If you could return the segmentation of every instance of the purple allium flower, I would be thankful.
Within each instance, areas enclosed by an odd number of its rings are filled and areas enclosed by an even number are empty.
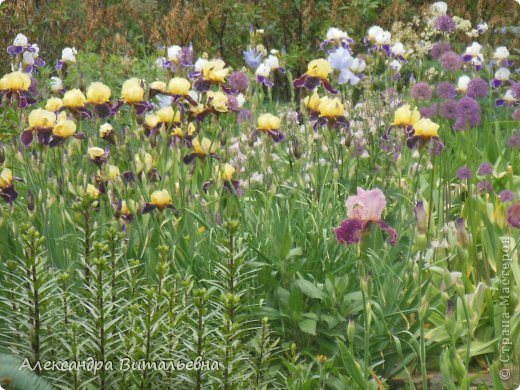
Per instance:
[[[452,98],[456,96],[457,92],[455,86],[449,82],[442,82],[437,85],[436,90],[436,95],[441,98]]]
[[[507,203],[505,202],[510,202],[514,200],[514,195],[512,191],[508,190],[504,190],[499,193],[499,197],[502,202]]]
[[[520,146],[520,129],[518,129],[514,131],[512,135],[509,139],[508,142],[508,146],[513,149],[519,148]]]
[[[493,191],[493,186],[491,182],[487,181],[484,180],[477,183],[477,191],[480,193],[489,193]]]
[[[460,55],[459,55],[452,51],[447,51],[449,52],[444,53],[441,58],[441,63],[442,67],[446,69],[446,70],[453,71],[459,70],[462,66],[463,64],[463,60]]]
[[[467,96],[469,96],[473,98],[487,96],[488,94],[488,83],[484,80],[481,78],[476,78],[471,80],[468,84],[467,91]]]
[[[511,88],[512,94],[515,99],[520,99],[520,82],[515,82],[512,86]]]
[[[411,91],[411,95],[417,100],[430,100],[432,96],[432,90],[428,83],[424,82],[419,82],[412,87]]]
[[[447,15],[444,15],[437,17],[434,22],[434,25],[436,30],[448,33],[453,33],[456,29],[456,24],[452,17]]]
[[[516,121],[520,121],[520,108],[518,108],[514,110],[512,114],[512,119]]]
[[[461,180],[471,179],[472,175],[472,173],[470,169],[467,167],[466,166],[459,168],[457,171],[457,177],[460,181]]]
[[[493,173],[493,165],[489,163],[482,163],[479,167],[478,171],[478,175],[481,176],[491,176]]]
[[[438,105],[436,104],[431,105],[433,106],[425,106],[420,108],[419,111],[421,115],[421,117],[430,118],[430,119],[434,117],[438,114]]]
[[[228,82],[230,88],[237,91],[244,92],[246,91],[249,85],[249,79],[246,73],[237,71],[232,73],[229,77]]]
[[[438,60],[441,58],[444,53],[452,51],[451,45],[447,42],[442,41],[434,44],[431,49],[431,55],[433,59]]]
[[[480,122],[480,106],[476,100],[468,96],[467,96],[460,99],[457,104],[456,111],[456,122],[454,126],[455,129],[461,131],[465,130],[469,127],[470,128],[476,127]]]
[[[511,206],[508,211],[508,221],[512,227],[520,228],[520,203],[518,203]]]
[[[457,115],[456,113],[457,101],[453,99],[449,99],[439,104],[439,113],[443,118],[451,120],[456,119]]]

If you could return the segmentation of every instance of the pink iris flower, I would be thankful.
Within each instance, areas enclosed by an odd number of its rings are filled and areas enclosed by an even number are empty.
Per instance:
[[[346,202],[347,212],[348,219],[344,220],[339,227],[335,229],[336,237],[339,243],[343,243],[350,244],[359,243],[363,233],[369,231],[370,227],[372,223],[376,224],[389,235],[389,241],[391,245],[395,245],[397,238],[397,233],[394,229],[381,219],[382,213],[386,205],[386,200],[382,191],[377,188],[368,191],[358,188],[357,194],[349,197]]]

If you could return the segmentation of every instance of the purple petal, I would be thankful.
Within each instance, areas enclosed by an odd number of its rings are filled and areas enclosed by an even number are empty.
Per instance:
[[[337,94],[339,91],[333,88],[329,81],[324,79],[322,80],[321,80],[326,90],[332,94]]]
[[[191,154],[184,156],[183,161],[186,164],[190,164],[197,156],[197,154],[195,153],[191,153]]]
[[[142,210],[141,209],[141,214],[145,214],[150,212],[156,208],[157,207],[151,204],[147,203],[146,203]]]
[[[42,145],[48,145],[52,134],[52,129],[50,128],[38,128],[37,131],[38,143]]]
[[[112,108],[109,102],[102,104],[98,104],[94,106],[96,113],[100,118],[106,118],[111,115],[112,115]]]
[[[34,66],[38,67],[42,67],[45,66],[46,62],[39,58],[36,58],[34,61]]]
[[[278,130],[271,130],[268,132],[269,134],[275,142],[280,142],[285,139],[285,135],[281,132]]]
[[[507,219],[511,226],[515,227],[516,228],[520,228],[520,203],[511,206],[508,211],[508,217]]]
[[[497,88],[501,86],[502,84],[502,80],[493,79],[491,82],[491,86],[494,88]]]
[[[92,113],[85,107],[79,107],[75,110],[81,115],[82,119],[92,119],[93,117]]]
[[[266,87],[271,88],[274,86],[274,82],[270,79],[268,78],[264,78],[264,79],[263,83]]]
[[[206,92],[210,90],[211,86],[211,82],[202,79],[198,79],[193,85],[194,88],[201,92]]]
[[[22,109],[27,107],[28,106],[28,102],[25,96],[21,94],[18,97],[18,107]]]
[[[9,46],[7,49],[7,53],[12,56],[16,56],[16,55],[21,53],[23,51],[23,47],[21,46]]]
[[[221,87],[222,91],[228,95],[237,95],[239,91],[237,90],[235,90],[224,85],[221,85]]]
[[[18,194],[14,187],[15,186],[11,184],[9,187],[3,188],[0,192],[0,196],[11,206],[18,196]]]
[[[305,86],[305,84],[307,76],[305,75],[303,75],[303,76],[299,78],[294,80],[293,83],[294,87],[296,88],[300,88]]]
[[[365,226],[362,220],[358,219],[348,219],[343,221],[339,227],[335,229],[336,238],[339,243],[345,243],[349,245],[352,244],[359,243],[361,239],[361,234]]]
[[[123,172],[123,178],[126,183],[128,183],[134,181],[134,176],[133,172],[128,171],[124,171],[126,172]]]
[[[309,90],[313,90],[317,88],[320,84],[321,83],[321,79],[314,77],[307,76],[305,80],[305,85],[304,83],[305,88]]]
[[[375,222],[379,227],[389,235],[389,241],[390,245],[394,246],[396,244],[397,238],[397,233],[395,229],[394,229],[384,221],[380,219],[380,221]]]
[[[32,143],[33,139],[33,131],[32,129],[28,129],[23,132],[20,137],[21,142],[27,147]]]
[[[420,140],[420,137],[414,136],[407,138],[406,143],[408,147],[408,148],[413,149],[415,148],[417,144]]]
[[[141,115],[153,109],[153,104],[152,106],[150,102],[145,101],[141,102],[134,104],[134,107],[137,115]]]

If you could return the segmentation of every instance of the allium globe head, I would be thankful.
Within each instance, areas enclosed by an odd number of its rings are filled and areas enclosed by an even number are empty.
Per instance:
[[[493,174],[493,165],[489,163],[482,163],[479,167],[478,171],[478,175],[483,176],[489,176]]]
[[[514,200],[514,194],[512,191],[508,190],[504,190],[499,193],[499,197],[502,202],[507,203],[505,202],[510,202]]]
[[[454,126],[455,129],[461,131],[471,128],[476,127],[480,122],[480,106],[476,100],[468,96],[467,96],[460,99],[457,104],[456,111],[456,122]]]
[[[514,98],[520,100],[520,82],[515,82],[511,87],[512,94]]]
[[[457,178],[460,180],[464,180],[471,179],[472,175],[471,169],[465,166],[458,169],[457,170]]]
[[[482,194],[485,193],[489,193],[493,191],[493,186],[491,182],[485,180],[477,183],[477,191]]]
[[[438,60],[442,57],[443,54],[452,50],[451,46],[449,42],[441,41],[437,42],[432,46],[431,51],[431,55],[433,59]]]
[[[430,100],[432,96],[432,90],[429,84],[425,82],[419,82],[412,87],[411,92],[412,97],[417,100]]]
[[[451,71],[455,71],[459,70],[462,66],[463,64],[463,60],[461,56],[452,51],[449,51],[441,55],[441,64],[444,69]]]
[[[454,20],[451,16],[446,15],[442,15],[442,16],[437,17],[434,22],[434,26],[437,31],[439,31],[444,32],[449,34],[455,32],[456,28],[456,24]]]
[[[510,148],[515,149],[520,148],[520,129],[516,129],[518,130],[515,130],[510,138],[509,137],[508,143],[507,143]]]
[[[437,85],[436,90],[436,92],[435,90],[437,96],[441,98],[447,98],[445,99],[454,98],[457,94],[457,92],[455,86],[449,82],[442,82]]]
[[[421,117],[428,118],[434,118],[438,113],[438,105],[436,104],[431,105],[433,106],[425,106],[420,108],[419,111],[421,115]]]
[[[440,116],[446,119],[451,120],[456,119],[457,115],[456,113],[457,101],[453,99],[449,99],[439,104],[439,112]]]
[[[230,88],[241,92],[245,92],[247,89],[249,85],[249,79],[246,73],[236,71],[230,74],[228,81],[229,85]]]
[[[467,91],[467,95],[473,98],[487,96],[488,94],[489,87],[487,82],[481,78],[475,78],[470,81],[468,85]]]

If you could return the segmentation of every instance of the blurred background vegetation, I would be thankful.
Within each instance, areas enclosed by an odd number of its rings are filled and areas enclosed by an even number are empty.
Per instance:
[[[310,53],[314,51],[330,26],[340,27],[359,41],[371,24],[378,24],[389,29],[395,20],[409,20],[431,4],[431,0],[273,0],[267,1],[249,0],[25,0],[6,0],[0,7],[0,43],[2,48],[8,47],[18,32],[26,34],[31,42],[37,42],[42,50],[42,58],[56,59],[63,47],[73,46],[82,51],[90,51],[105,56],[110,54],[136,56],[148,56],[153,54],[160,43],[165,45],[193,43],[197,53],[205,51],[212,55],[219,55],[227,62],[235,66],[243,66],[242,51],[248,41],[250,24],[265,29],[264,42],[267,48],[286,49],[288,65],[298,70],[308,61]],[[486,21],[492,29],[520,24],[520,9],[515,0],[448,0],[450,13],[474,21]],[[7,67],[8,62],[4,48],[0,53],[1,68]]]

